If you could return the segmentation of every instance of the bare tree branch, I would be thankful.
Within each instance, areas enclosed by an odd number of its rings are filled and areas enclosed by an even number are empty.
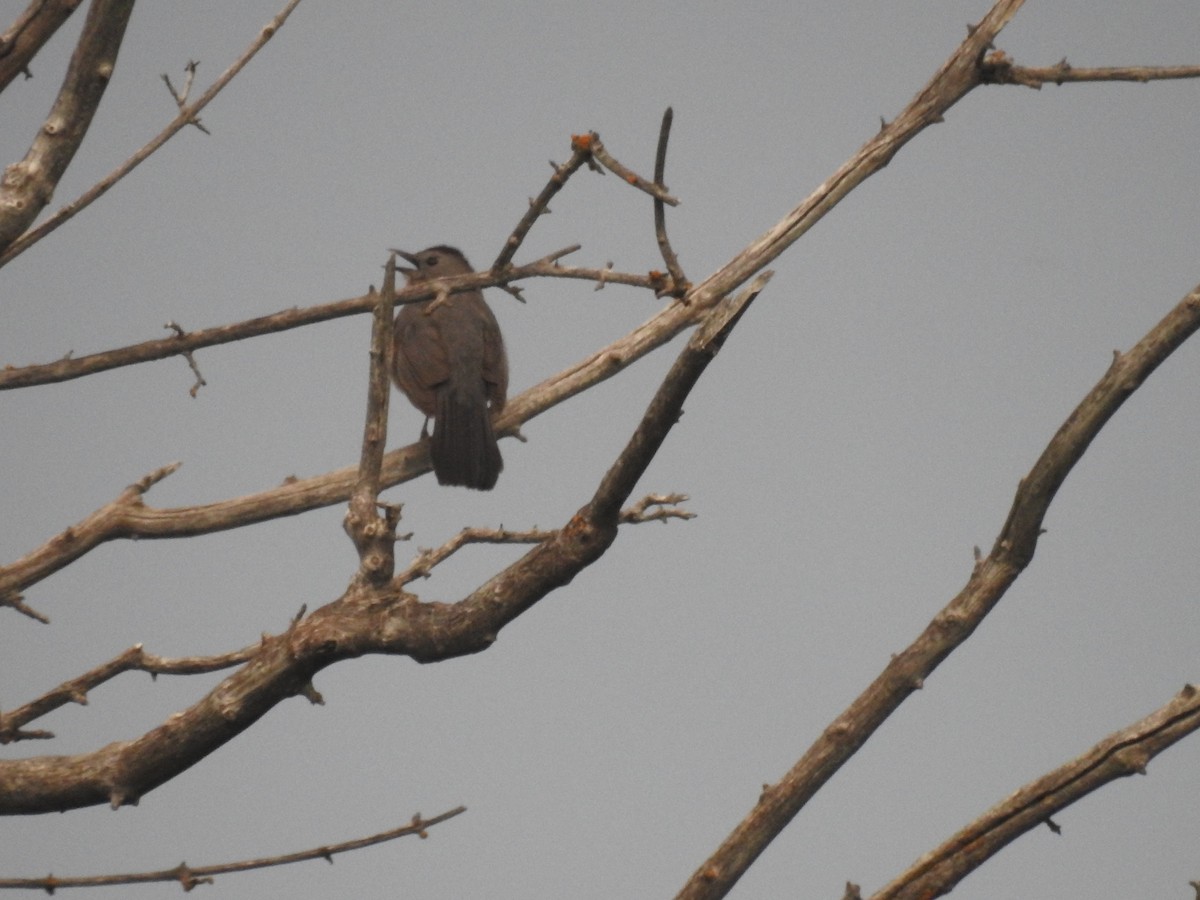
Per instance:
[[[21,234],[44,205],[49,202],[51,190],[42,196],[38,208],[18,228],[15,222],[5,223],[0,218],[0,266],[3,266],[95,201],[184,127],[197,121],[198,114],[227,85],[282,26],[300,0],[288,0],[281,11],[265,26],[243,54],[213,83],[196,102],[181,109],[174,119],[154,138],[112,172],[71,203],[59,210],[34,229]],[[96,0],[89,12],[89,20],[101,5],[110,4],[131,9],[133,0]],[[6,198],[0,187],[0,202]],[[106,71],[111,74],[111,62]]]
[[[200,884],[212,884],[216,875],[228,874],[323,858],[330,863],[334,855],[382,843],[406,836],[415,835],[423,839],[428,837],[427,829],[466,812],[466,806],[460,806],[426,820],[417,813],[408,825],[366,837],[289,854],[215,865],[192,867],[184,863],[170,869],[160,871],[103,876],[67,877],[49,875],[42,878],[0,878],[0,888],[34,888],[53,894],[57,889],[72,887],[93,887],[156,882],[179,882],[186,892]]]
[[[949,894],[960,881],[1019,836],[1047,822],[1054,827],[1050,817],[1090,793],[1119,778],[1145,773],[1149,760],[1200,728],[1200,691],[1188,684],[1175,698],[1146,718],[1105,738],[1085,754],[1025,786],[914,863],[912,867],[872,896],[872,900],[915,900]]]
[[[343,596],[304,618],[298,617],[283,635],[264,636],[258,653],[194,705],[137,739],[110,744],[92,753],[0,761],[0,814],[26,814],[109,803],[112,807],[136,803],[143,794],[166,782],[241,733],[282,700],[299,694],[319,699],[310,682],[315,673],[336,662],[370,653],[406,655],[417,661],[428,662],[479,652],[491,646],[502,628],[602,556],[616,538],[622,505],[677,420],[684,400],[768,275],[764,273],[754,287],[712,309],[677,358],[627,445],[602,480],[592,499],[564,526],[456,604],[424,603],[405,591],[398,578],[383,587],[356,577]]]
[[[115,68],[117,56],[133,6],[133,0],[93,0],[64,81],[49,116],[40,129],[24,159],[7,167],[0,182],[0,252],[1,266],[20,236],[49,202],[58,183],[82,142]]]
[[[54,3],[43,0],[31,0],[30,5],[0,37],[0,91],[4,90],[18,74],[23,74],[31,78],[28,68],[29,62],[66,21],[79,5],[82,0],[60,0]]]

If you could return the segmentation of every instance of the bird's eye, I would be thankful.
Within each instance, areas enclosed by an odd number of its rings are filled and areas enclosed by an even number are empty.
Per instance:
[[[432,254],[426,257],[425,262],[426,267],[434,267],[438,262],[439,258],[436,254]]]

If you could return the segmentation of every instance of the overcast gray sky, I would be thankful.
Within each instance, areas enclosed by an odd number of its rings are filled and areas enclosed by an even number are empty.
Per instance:
[[[511,625],[486,654],[425,667],[398,658],[364,658],[320,673],[321,708],[297,698],[136,806],[0,821],[0,874],[86,874],[214,863],[343,841],[466,804],[470,811],[430,834],[323,861],[219,879],[211,897],[670,897],[758,798],[966,581],[974,546],[991,547],[1021,476],[1119,348],[1128,348],[1200,280],[1200,83],[978,89],[773,265],[777,273],[699,386],[638,491],[686,491],[695,521],[626,529],[605,559]],[[683,202],[668,218],[683,266],[698,281],[793,207],[911,99],[989,2],[701,3],[308,2],[202,117],[212,136],[188,129],[87,212],[0,272],[0,364],[25,365],[161,337],[167,319],[191,330],[356,295],[380,280],[387,247],[452,243],[485,266],[578,132],[595,129],[620,159],[649,173],[662,109],[676,109],[667,184]],[[1161,705],[1198,673],[1200,348],[1185,345],[1113,419],[1057,496],[1035,562],[983,626],[824,789],[735,889],[736,898],[839,897],[848,878],[871,891],[1009,792]],[[357,462],[365,393],[367,316],[199,352],[207,387],[190,399],[191,373],[178,358],[0,396],[0,564],[21,556],[167,461],[185,465],[146,497],[156,507],[211,502]],[[0,707],[13,707],[140,641],[153,653],[184,655],[230,651],[339,596],[357,564],[338,508],[194,540],[108,544],[27,592],[52,625],[0,615]],[[1200,872],[1196,796],[1200,741],[1192,739],[1058,817],[1064,834],[1033,831],[960,885],[955,898],[1187,897]],[[671,348],[526,426],[527,443],[503,442],[506,469],[492,494],[439,488],[429,476],[393,489],[416,548],[438,545],[464,525],[558,526],[589,496],[670,362]],[[281,2],[156,2],[136,8],[111,87],[54,204],[68,202],[158,131],[175,110],[159,78],[198,58],[202,86],[232,62]],[[1021,64],[1196,64],[1200,21],[1194,1],[1028,3],[997,43]],[[527,286],[527,305],[488,291],[509,346],[514,393],[537,383],[650,317],[662,303],[632,290],[542,281]],[[614,179],[580,172],[538,224],[517,261],[581,242],[575,262],[638,271],[658,266],[649,202]],[[218,680],[126,676],[42,722],[58,739],[0,748],[5,757],[80,752],[144,733]],[[0,98],[0,162],[19,160],[52,103],[83,12]],[[423,599],[455,600],[519,551],[492,547],[466,549],[418,589]],[[395,402],[391,446],[416,438],[420,414]],[[178,897],[178,886],[94,891],[93,897]],[[25,4],[2,0],[5,25]]]

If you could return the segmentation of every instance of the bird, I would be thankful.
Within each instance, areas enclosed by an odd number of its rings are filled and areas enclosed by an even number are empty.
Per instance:
[[[492,490],[504,465],[492,423],[492,415],[503,410],[507,400],[508,360],[497,320],[478,289],[454,293],[439,293],[434,299],[403,305],[394,321],[391,377],[398,388],[427,419],[421,435],[426,437],[429,418],[435,423],[429,449],[434,471],[439,484],[464,486],[476,490]],[[462,251],[439,244],[417,253],[394,251],[414,267],[400,269],[410,286],[474,272]]]

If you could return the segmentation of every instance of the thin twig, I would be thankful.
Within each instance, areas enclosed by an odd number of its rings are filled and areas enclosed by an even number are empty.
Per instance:
[[[592,154],[599,162],[627,183],[652,196],[670,205],[675,206],[679,204],[679,200],[668,193],[665,188],[641,176],[615,159],[607,150],[602,143],[597,133],[591,132],[587,136]]]
[[[553,538],[558,534],[558,530],[548,530],[534,529],[522,531],[514,531],[506,529],[469,528],[463,529],[439,547],[432,549],[421,549],[416,559],[393,579],[393,586],[399,588],[420,578],[429,578],[434,568],[466,545],[476,543],[507,544],[537,544]]]
[[[153,153],[180,130],[196,120],[199,112],[232,80],[283,25],[300,0],[287,0],[283,8],[263,29],[242,55],[222,74],[196,102],[180,110],[174,119],[155,137],[107,176],[95,184],[75,200],[60,209],[37,227],[28,231],[15,240],[0,255],[0,266],[3,266],[91,204]]]
[[[530,199],[528,208],[505,242],[502,250],[490,267],[492,272],[502,272],[509,266],[516,252],[536,221],[541,215],[550,213],[549,204],[551,200],[579,168],[590,160],[591,155],[589,146],[581,143],[576,135],[572,139],[572,155],[565,164],[559,165],[551,162],[554,172],[536,199]]]
[[[101,876],[67,877],[49,875],[42,878],[0,878],[0,889],[10,888],[39,889],[52,894],[58,889],[72,887],[91,887],[158,882],[179,882],[186,892],[198,885],[213,883],[213,876],[259,869],[315,859],[324,859],[331,863],[334,855],[378,844],[405,836],[416,835],[423,839],[428,837],[428,828],[446,821],[467,811],[465,806],[460,806],[426,820],[416,813],[410,824],[371,836],[288,854],[223,864],[195,867],[182,863],[173,868],[159,871]]]

